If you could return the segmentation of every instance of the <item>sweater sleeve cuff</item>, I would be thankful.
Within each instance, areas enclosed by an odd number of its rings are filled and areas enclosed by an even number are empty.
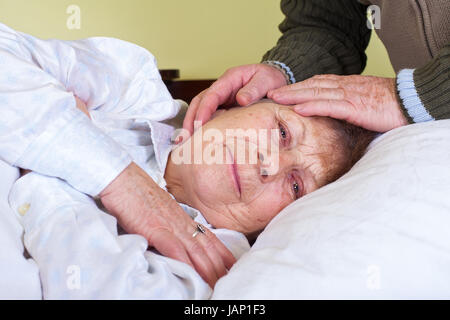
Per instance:
[[[430,114],[425,107],[422,102],[418,94],[415,86],[413,74],[414,74],[414,69],[403,69],[398,73],[397,78],[397,87],[399,95],[400,96],[404,113],[407,117],[410,123],[414,123],[421,122],[431,121],[435,120]]]
[[[282,72],[286,79],[287,84],[291,84],[296,83],[296,80],[293,73],[289,67],[285,64],[281,62],[277,61],[263,61],[262,63],[276,68]]]
[[[128,153],[114,140],[94,125],[86,115],[76,108],[71,108],[61,114],[46,131],[39,136],[29,145],[24,153],[15,164],[19,167],[32,170],[48,176],[58,177],[66,181],[73,187],[82,192],[95,197],[133,161]]]

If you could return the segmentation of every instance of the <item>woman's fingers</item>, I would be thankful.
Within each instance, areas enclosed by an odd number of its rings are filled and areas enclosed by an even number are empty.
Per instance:
[[[218,279],[222,275],[226,272],[225,268],[222,262],[217,260],[218,256],[214,254],[214,248],[211,247],[207,248],[203,247],[203,245],[200,240],[191,237],[193,239],[186,239],[185,242],[186,248],[190,258],[194,265],[195,270],[199,273],[202,278],[208,283],[211,288],[213,288]],[[199,234],[197,237],[203,236]]]
[[[154,248],[163,255],[183,262],[189,265],[194,268],[194,265],[189,256],[183,244],[172,232],[165,228],[156,228],[152,230],[151,235],[149,241]]]
[[[206,282],[213,288],[218,279],[226,274],[228,269],[234,264],[236,260],[232,254],[218,238],[209,229],[205,228],[205,233],[198,233],[195,238],[192,236],[196,229],[196,225],[189,217],[190,221],[188,226],[181,224],[176,227],[178,231],[189,229],[188,233],[184,230],[183,235],[177,235],[176,232],[164,227],[153,228],[149,237],[149,243],[163,255],[186,263],[195,269]],[[187,216],[183,211],[183,217]]]
[[[181,240],[176,236],[167,228],[156,228],[152,230],[149,243],[160,253],[165,256],[181,261],[189,265],[198,272],[201,277],[213,288],[218,279],[226,274],[227,270],[224,261],[220,255],[212,241],[204,234],[199,234],[194,238],[190,235]],[[209,230],[208,232],[215,237]]]
[[[205,281],[213,288],[218,279],[225,275],[227,272],[226,268],[220,256],[217,252],[215,247],[211,243],[204,234],[198,234],[196,238],[193,238],[192,242],[188,251],[196,269]]]
[[[227,247],[218,239],[216,235],[209,230],[206,230],[206,235],[210,240],[215,247],[221,258],[225,266],[229,271],[236,261],[236,259]]]
[[[193,261],[194,267],[201,277],[208,283],[211,288],[213,288],[218,279],[214,266],[206,252],[200,244],[199,242],[195,241],[189,241],[187,251],[191,260]]]
[[[210,229],[205,228],[205,233],[202,235],[206,237],[206,241],[200,238],[200,240],[205,247],[209,247],[214,248],[214,252],[216,252],[216,255],[222,263],[225,269],[230,269],[236,261],[235,257],[233,255],[225,245],[218,239],[216,235],[209,230]]]
[[[190,239],[186,239],[187,248],[191,261],[193,261],[195,268],[206,282],[213,288],[218,279],[227,274],[227,271],[236,261],[234,257],[228,249],[224,245],[209,229],[205,228],[205,233],[199,233],[194,237],[190,236]]]

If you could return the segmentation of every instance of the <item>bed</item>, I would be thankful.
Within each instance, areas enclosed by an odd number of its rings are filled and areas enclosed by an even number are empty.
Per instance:
[[[372,142],[366,155],[345,175],[335,182],[308,195],[284,209],[267,227],[258,238],[250,251],[237,262],[226,276],[218,281],[211,299],[410,299],[427,298],[446,299],[450,298],[450,162],[450,119],[398,128],[380,136]],[[7,199],[0,199],[0,212],[8,217],[0,220],[0,230],[12,230],[13,236],[0,232],[0,268],[2,287],[8,289],[8,298],[31,299],[40,295],[39,291],[29,291],[27,287],[39,288],[39,272],[34,264],[18,258],[21,262],[12,270],[2,257],[11,256],[10,251],[23,252],[18,223],[7,212]],[[176,81],[172,79],[164,79],[174,98],[190,101],[191,97],[209,86],[214,80]],[[1,188],[7,188],[17,178],[18,172],[11,170],[2,180]],[[20,284],[14,279],[21,279]]]

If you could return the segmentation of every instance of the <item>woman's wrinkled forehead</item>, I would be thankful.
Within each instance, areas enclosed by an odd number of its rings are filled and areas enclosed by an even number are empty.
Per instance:
[[[289,129],[293,131],[292,134],[300,139],[303,138],[309,122],[313,120],[313,118],[309,118],[303,117],[297,114],[294,110],[292,106],[281,105],[276,103],[269,99],[265,99],[253,105],[253,106],[257,108],[261,107],[270,110],[272,114],[267,116],[272,116],[276,118],[276,120],[281,121],[283,125],[288,125]]]
[[[306,128],[305,129],[306,124],[304,123],[309,120],[297,114],[294,110],[292,106],[286,106],[278,105],[278,115],[280,119],[285,121],[299,129],[300,130],[295,130],[300,133],[302,134],[300,135],[304,135]]]
[[[268,109],[277,114],[283,113],[290,117],[301,118],[301,116],[296,113],[291,105],[284,105],[278,104],[275,102],[269,99],[264,99],[248,106],[251,107]]]

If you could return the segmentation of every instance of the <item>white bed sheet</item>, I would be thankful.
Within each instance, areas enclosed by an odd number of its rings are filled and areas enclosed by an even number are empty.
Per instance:
[[[39,277],[39,271],[35,262],[31,259],[26,259],[23,254],[24,248],[22,240],[23,228],[17,220],[15,216],[11,211],[8,201],[8,195],[12,185],[19,176],[19,170],[11,166],[0,160],[0,171],[2,174],[0,182],[0,281],[0,299],[42,299],[40,280]]]

